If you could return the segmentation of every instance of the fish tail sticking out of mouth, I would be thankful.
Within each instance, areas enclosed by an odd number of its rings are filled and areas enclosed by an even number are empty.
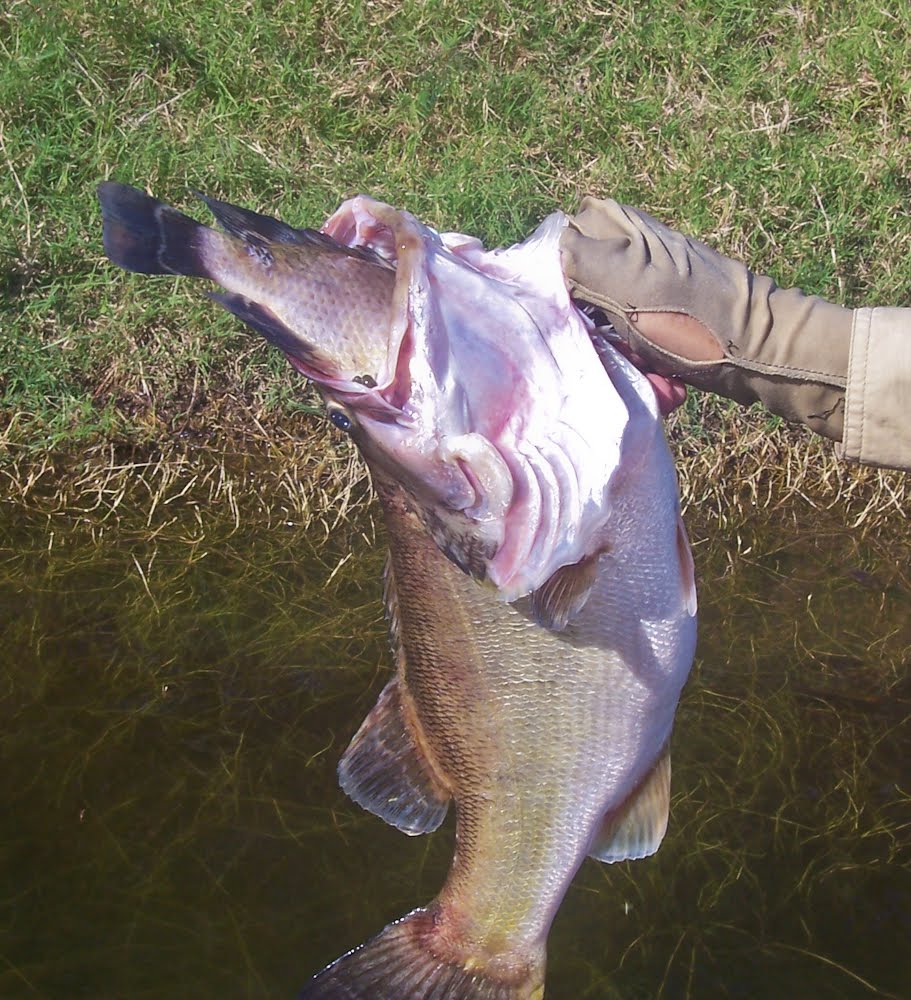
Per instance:
[[[493,960],[482,966],[478,961],[445,954],[446,933],[438,924],[439,915],[432,906],[417,910],[390,925],[374,938],[335,961],[311,980],[299,995],[299,1000],[437,1000],[541,1000],[544,996],[544,960],[531,966]]]
[[[305,376],[363,398],[365,387],[375,386],[387,361],[389,316],[396,279],[395,266],[368,248],[350,247],[317,230],[295,228],[282,221],[196,193],[214,215],[219,228],[209,227],[134,187],[110,181],[100,184],[97,191],[102,211],[104,250],[112,262],[127,270],[154,275],[173,274],[212,280],[224,290],[208,295],[281,349]]]
[[[149,274],[177,274],[203,278],[212,276],[203,256],[203,239],[208,227],[135,188],[112,182],[100,184],[98,191],[104,214],[104,249],[110,261],[127,270]]]

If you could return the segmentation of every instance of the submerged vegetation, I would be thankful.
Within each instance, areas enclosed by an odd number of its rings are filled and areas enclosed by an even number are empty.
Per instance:
[[[296,444],[263,443],[242,453],[208,444],[182,456],[91,455],[71,466],[39,467],[28,493],[0,506],[0,645],[5,653],[0,707],[1,809],[0,995],[14,997],[291,996],[322,963],[436,892],[451,858],[450,827],[431,837],[408,839],[346,800],[335,779],[337,759],[389,675],[379,588],[382,560],[363,480],[349,475],[345,457],[315,461]],[[673,745],[674,793],[669,834],[654,859],[611,866],[586,863],[561,909],[551,940],[548,1000],[722,996],[777,997],[799,989],[830,999],[903,996],[911,969],[904,944],[911,929],[911,801],[903,763],[911,752],[911,541],[900,515],[850,530],[840,508],[827,511],[792,492],[785,504],[726,524],[694,498],[688,517],[700,579],[701,633],[698,661],[679,710]]]

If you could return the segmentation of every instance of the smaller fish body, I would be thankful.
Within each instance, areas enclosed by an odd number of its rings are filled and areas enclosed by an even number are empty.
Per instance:
[[[106,251],[114,262],[133,270],[211,276],[227,290],[217,299],[277,344],[322,391],[331,419],[349,433],[369,465],[383,509],[390,543],[385,594],[396,672],[341,759],[341,785],[356,802],[412,836],[438,828],[452,801],[456,809],[456,851],[447,880],[436,898],[323,970],[303,990],[306,1000],[541,1000],[548,929],[573,876],[587,854],[606,862],[646,856],[658,848],[667,825],[670,772],[668,746],[676,705],[695,650],[695,598],[691,557],[680,516],[675,476],[652,390],[645,379],[608,345],[593,346],[594,331],[569,300],[558,260],[563,216],[551,216],[526,243],[493,253],[461,234],[438,234],[407,214],[361,196],[345,203],[316,235],[208,199],[228,235],[218,234],[134,189],[102,185]]]
[[[395,269],[389,262],[365,249],[349,248],[315,230],[295,228],[271,218],[199,194],[226,231],[216,231],[134,188],[107,181],[97,189],[104,211],[104,249],[110,259],[125,269],[148,274],[178,274],[211,279],[225,289],[225,294],[210,293],[212,298],[244,320],[315,374],[321,373],[330,384],[348,382],[382,367],[386,357],[385,344],[370,333],[375,325],[387,323],[395,284]]]

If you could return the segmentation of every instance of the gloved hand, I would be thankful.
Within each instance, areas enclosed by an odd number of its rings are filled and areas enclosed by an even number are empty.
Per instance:
[[[779,289],[770,278],[753,274],[746,266],[720,255],[705,244],[677,233],[643,212],[612,201],[587,198],[564,232],[561,245],[563,266],[573,297],[600,308],[631,351],[659,374],[679,376],[684,382],[746,404],[760,401],[772,411],[837,441],[842,439],[845,395],[854,312],[794,289]]]

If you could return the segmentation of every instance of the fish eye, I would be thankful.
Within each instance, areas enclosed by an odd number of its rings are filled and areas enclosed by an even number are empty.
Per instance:
[[[330,421],[340,430],[344,432],[350,431],[352,427],[352,421],[341,409],[331,408],[328,413]]]
[[[353,381],[363,385],[368,388],[376,388],[377,384],[376,380],[371,376],[367,374],[354,376]]]

